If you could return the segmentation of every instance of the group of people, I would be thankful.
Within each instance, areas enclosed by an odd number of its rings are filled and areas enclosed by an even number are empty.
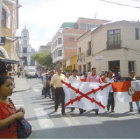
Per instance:
[[[55,112],[57,112],[59,104],[61,103],[62,105],[62,115],[65,115],[65,94],[63,88],[61,80],[62,81],[68,81],[66,80],[73,81],[91,82],[98,83],[108,83],[119,82],[121,81],[120,74],[118,80],[117,79],[112,72],[112,71],[105,72],[101,75],[98,75],[96,71],[96,68],[92,68],[92,69],[91,73],[88,73],[84,72],[83,75],[79,75],[77,70],[75,69],[73,70],[71,74],[69,74],[64,72],[63,73],[61,68],[58,68],[57,72],[52,74],[51,73],[51,78],[47,78],[49,79],[49,88],[50,86],[53,90],[53,94],[55,95]],[[115,104],[114,98],[114,94],[112,88],[111,88],[109,92],[108,103],[107,107],[107,111],[109,111],[114,112]],[[132,81],[136,80],[135,73],[136,72],[130,72],[130,77],[128,77],[124,80],[127,81]],[[130,108],[130,112],[133,112],[133,104],[131,101],[129,104]],[[139,114],[140,112],[140,106],[139,102],[136,102],[137,107],[138,109]],[[79,109],[80,114],[85,113],[83,112],[87,111],[80,108]],[[96,115],[98,115],[99,109],[94,109]],[[75,109],[73,106],[71,109],[71,111],[72,113]]]

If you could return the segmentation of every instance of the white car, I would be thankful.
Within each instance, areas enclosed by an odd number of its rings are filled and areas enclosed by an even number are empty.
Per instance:
[[[25,73],[25,76],[28,78],[35,78],[36,72],[36,70],[34,69],[27,69]]]

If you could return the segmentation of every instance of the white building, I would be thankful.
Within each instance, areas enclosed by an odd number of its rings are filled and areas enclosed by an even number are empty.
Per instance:
[[[77,46],[78,58],[78,68],[80,72],[87,71],[91,71],[91,67],[96,67],[98,73],[102,73],[100,72],[105,71],[111,70],[114,72],[120,72],[123,78],[129,76],[129,72],[131,71],[135,71],[136,75],[136,77],[140,77],[140,26],[140,22],[128,21],[118,21],[116,22],[108,23],[101,26],[93,30],[88,32],[79,38]]]
[[[21,37],[20,51],[20,55],[19,55],[23,62],[24,63],[22,64],[26,66],[35,65],[35,62],[31,60],[31,57],[35,52],[34,48],[33,50],[30,44],[29,43],[29,32],[27,28],[26,30],[26,27],[22,30]]]

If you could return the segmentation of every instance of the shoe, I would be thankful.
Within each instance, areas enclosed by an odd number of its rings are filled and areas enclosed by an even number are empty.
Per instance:
[[[81,109],[80,112],[80,114],[83,114],[86,110]]]
[[[74,112],[74,110],[71,110],[71,112]]]
[[[132,109],[130,109],[130,112],[134,112],[134,110]]]
[[[95,110],[95,114],[98,115],[98,110]]]
[[[66,113],[62,113],[63,116],[66,116]]]
[[[59,111],[57,110],[56,108],[55,112]]]
[[[115,112],[113,111],[115,110],[111,110],[111,113]]]
[[[140,110],[138,110],[138,111],[140,115]]]

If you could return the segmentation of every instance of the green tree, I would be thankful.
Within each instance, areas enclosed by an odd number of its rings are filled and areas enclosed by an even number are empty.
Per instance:
[[[40,65],[45,66],[51,67],[50,66],[52,65],[52,61],[51,54],[48,52],[45,52],[41,53],[37,53],[32,56],[32,60],[33,60],[37,61]]]

